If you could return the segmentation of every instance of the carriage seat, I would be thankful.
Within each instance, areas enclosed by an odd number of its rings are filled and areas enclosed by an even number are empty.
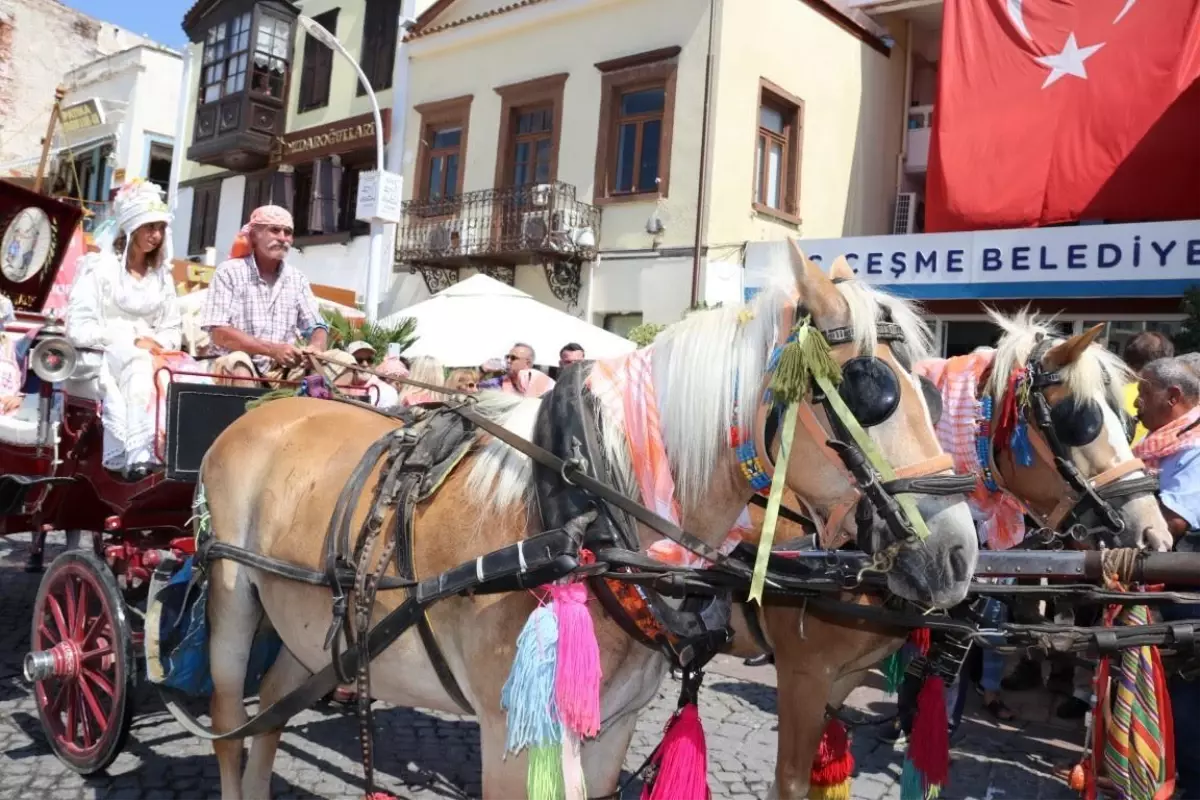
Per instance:
[[[35,394],[27,394],[22,405],[14,415],[0,415],[0,442],[13,445],[32,447],[39,444],[38,438],[39,418],[38,412],[39,406],[39,397]]]

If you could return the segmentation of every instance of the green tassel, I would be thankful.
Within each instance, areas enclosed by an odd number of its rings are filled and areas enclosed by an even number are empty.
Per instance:
[[[925,800],[925,791],[923,778],[913,763],[905,757],[903,764],[900,786],[900,800]]]
[[[529,800],[559,800],[564,797],[566,791],[562,768],[562,748],[560,743],[550,746],[536,746],[528,749],[527,791]]]
[[[808,394],[814,377],[822,376],[835,386],[841,382],[841,368],[831,355],[831,348],[822,333],[812,326],[810,318],[806,318],[793,330],[794,340],[784,346],[773,374],[770,389],[776,401],[784,405],[802,402]]]
[[[253,410],[258,407],[268,402],[287,397],[292,397],[296,395],[296,389],[293,387],[285,387],[268,392],[261,396],[247,401],[246,406],[247,411]]]
[[[896,695],[903,683],[908,665],[908,661],[902,649],[892,654],[883,662],[882,669],[886,682],[886,691],[888,695]]]

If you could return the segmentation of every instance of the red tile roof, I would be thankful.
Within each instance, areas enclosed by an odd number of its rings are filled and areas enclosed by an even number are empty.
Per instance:
[[[415,29],[407,36],[405,40],[411,40],[448,30],[476,21],[492,18],[521,8],[538,4],[548,0],[516,0],[518,1],[466,17],[431,27],[425,27],[419,18]],[[426,24],[452,6],[453,0],[447,2],[437,2],[421,16],[426,18]]]

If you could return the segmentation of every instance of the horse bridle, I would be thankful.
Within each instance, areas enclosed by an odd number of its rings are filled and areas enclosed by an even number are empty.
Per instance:
[[[1047,530],[1054,531],[1081,526],[1088,531],[1085,521],[1089,514],[1094,514],[1103,528],[1117,535],[1125,529],[1125,522],[1118,509],[1134,497],[1158,492],[1158,479],[1149,474],[1141,460],[1135,457],[1124,461],[1091,478],[1085,477],[1071,459],[1070,447],[1062,441],[1053,419],[1053,407],[1046,395],[1047,388],[1064,385],[1064,379],[1060,371],[1047,371],[1041,362],[1053,342],[1048,337],[1040,337],[1026,365],[1029,394],[1028,421],[1032,423],[1030,444],[1040,457],[1053,465],[1064,486],[1060,501],[1047,515],[1028,509],[1031,516]],[[999,486],[999,472],[995,464],[995,441],[989,441],[987,447],[991,473]],[[1146,473],[1142,477],[1122,480],[1139,469]],[[1097,409],[1089,413],[1103,413]]]
[[[976,486],[974,475],[941,474],[953,469],[953,459],[947,452],[905,467],[893,467],[896,479],[883,481],[837,411],[815,381],[810,381],[809,392],[797,411],[797,421],[820,446],[821,453],[851,480],[848,490],[834,502],[824,523],[808,501],[798,496],[811,515],[823,547],[832,550],[844,543],[837,538],[847,515],[854,512],[859,538],[871,533],[876,519],[883,521],[891,540],[876,548],[867,540],[857,544],[873,556],[919,540],[912,522],[894,497],[903,493],[948,496],[968,493]],[[774,475],[773,449],[777,444],[782,406],[769,398],[770,369],[763,383],[763,400],[757,409],[751,439],[738,447],[739,462],[750,485],[758,494],[765,494]],[[854,329],[846,326],[815,331],[827,341],[840,366],[856,357],[836,358],[855,344]],[[877,323],[877,352],[869,358],[880,359],[882,349],[895,360],[890,344],[906,341],[902,328],[887,318]],[[771,363],[786,344],[795,322],[811,315],[802,304],[785,311]],[[817,416],[816,409],[821,409],[825,423]]]

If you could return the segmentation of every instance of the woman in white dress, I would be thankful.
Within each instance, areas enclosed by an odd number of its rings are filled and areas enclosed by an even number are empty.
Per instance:
[[[112,203],[119,231],[115,241],[84,258],[70,295],[67,314],[67,335],[77,346],[104,350],[99,373],[103,393],[104,465],[131,480],[143,479],[158,463],[155,453],[156,405],[155,371],[163,364],[184,357],[180,350],[182,323],[168,255],[170,214],[157,185],[139,180],[123,186]]]

